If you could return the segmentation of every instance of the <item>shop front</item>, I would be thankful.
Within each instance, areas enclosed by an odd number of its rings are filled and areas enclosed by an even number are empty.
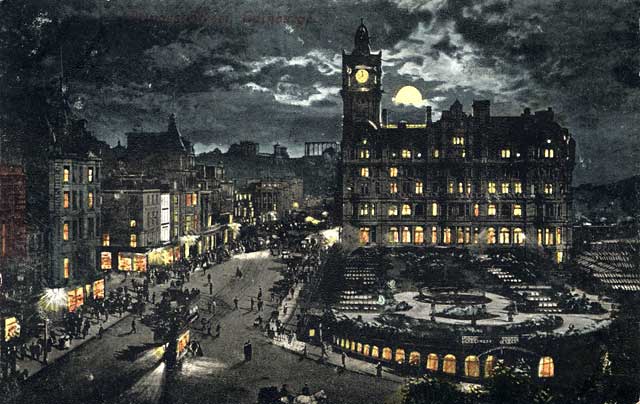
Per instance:
[[[67,291],[67,306],[69,313],[74,312],[84,304],[84,287],[78,287]]]

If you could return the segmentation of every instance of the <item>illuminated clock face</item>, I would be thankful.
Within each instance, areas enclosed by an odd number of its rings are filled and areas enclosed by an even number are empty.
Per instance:
[[[356,81],[360,84],[362,84],[366,83],[369,77],[369,75],[368,71],[363,69],[360,69],[356,71],[355,77]]]

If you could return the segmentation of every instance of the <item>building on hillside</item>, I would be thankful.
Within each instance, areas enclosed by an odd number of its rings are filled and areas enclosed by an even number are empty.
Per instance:
[[[303,179],[295,178],[290,179],[262,179],[250,181],[244,186],[238,189],[235,194],[235,203],[234,214],[238,221],[249,223],[263,222],[276,220],[285,216],[289,213],[300,208],[303,202]]]
[[[495,116],[491,114],[489,101],[474,101],[471,114],[466,114],[459,100],[443,113],[439,122],[432,121],[431,108],[426,108],[424,122],[389,122],[381,108],[382,92],[382,54],[371,52],[367,27],[362,23],[356,30],[354,50],[350,53],[343,52],[342,82],[343,124],[340,204],[342,208],[343,240],[350,245],[455,245],[481,248],[490,247],[520,247],[547,253],[560,263],[565,261],[571,241],[571,184],[574,164],[575,142],[567,130],[555,122],[552,109],[532,113],[527,109],[519,116]]]
[[[231,144],[228,150],[228,154],[243,157],[256,157],[259,153],[259,144],[255,142],[247,141],[241,141],[238,143]]]

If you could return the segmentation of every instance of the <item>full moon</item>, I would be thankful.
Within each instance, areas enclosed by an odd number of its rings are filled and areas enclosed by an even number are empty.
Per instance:
[[[416,87],[412,86],[405,86],[400,88],[392,100],[396,105],[411,105],[417,107],[422,106],[423,100],[422,96],[420,92]]]

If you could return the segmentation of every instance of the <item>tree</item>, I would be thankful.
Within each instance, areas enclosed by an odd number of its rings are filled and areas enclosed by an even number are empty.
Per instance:
[[[439,380],[434,378],[423,378],[421,379],[413,379],[403,385],[400,391],[400,404],[464,404],[471,403],[472,396],[459,390],[457,386],[451,382]]]

